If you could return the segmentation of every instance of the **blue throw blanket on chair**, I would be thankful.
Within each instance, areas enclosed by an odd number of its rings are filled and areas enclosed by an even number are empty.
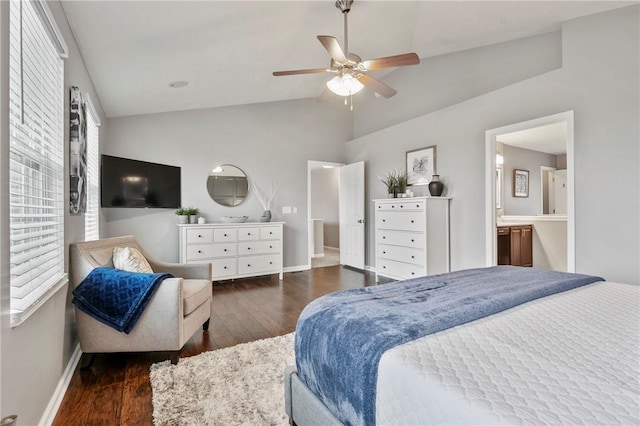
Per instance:
[[[312,302],[301,313],[296,327],[295,349],[298,374],[307,387],[346,425],[376,425],[375,407],[378,364],[384,352],[396,346],[449,328],[485,317],[533,300],[602,280],[598,277],[519,267],[498,266],[424,277],[373,287],[343,291],[327,295]]]
[[[171,278],[172,274],[162,273],[137,273],[124,271],[108,267],[99,267],[92,270],[89,274],[72,293],[74,297],[72,301],[81,311],[101,322],[119,331],[129,334],[149,302],[160,283],[166,278]]]

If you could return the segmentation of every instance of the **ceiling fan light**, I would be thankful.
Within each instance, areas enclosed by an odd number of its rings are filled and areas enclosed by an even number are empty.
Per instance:
[[[356,79],[353,75],[349,74],[343,74],[345,75],[335,77],[326,83],[328,88],[334,93],[340,96],[347,96],[352,95],[357,93],[364,87],[362,83]]]

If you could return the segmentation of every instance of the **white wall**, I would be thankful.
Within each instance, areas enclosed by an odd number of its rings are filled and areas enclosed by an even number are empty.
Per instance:
[[[220,215],[248,215],[250,220],[257,220],[263,211],[253,193],[237,207],[218,206],[209,196],[206,189],[206,182],[210,169],[221,164],[232,164],[242,169],[251,181],[255,181],[262,188],[268,188],[270,179],[274,183],[277,191],[272,208],[272,221],[286,221],[284,228],[284,268],[308,265],[307,214],[307,161],[319,158],[329,162],[343,162],[344,143],[352,137],[352,125],[350,117],[343,109],[311,99],[126,117],[109,119],[109,134],[103,146],[106,154],[182,167],[182,204],[199,208],[208,221],[217,221]],[[133,234],[153,256],[166,261],[178,261],[178,232],[174,210],[109,208],[102,209],[105,220],[105,235],[113,236]],[[289,215],[282,214],[282,206],[298,207],[298,213]]]
[[[8,153],[8,129],[2,126],[0,157],[2,161],[2,173],[0,180],[2,184],[1,219],[2,253],[0,293],[2,297],[1,308],[2,343],[0,360],[1,382],[1,396],[0,417],[17,413],[19,425],[34,425],[39,423],[77,344],[74,315],[70,299],[70,290],[66,287],[60,290],[21,325],[12,329],[9,325],[9,293],[7,236],[8,232],[8,168],[5,164]],[[49,0],[48,4],[69,50],[69,58],[64,62],[65,72],[65,123],[69,123],[69,86],[74,85],[80,87],[82,93],[89,93],[104,124],[104,116],[92,83],[74,40],[59,2]],[[5,44],[8,37],[8,2],[0,2],[0,16],[3,22],[0,26],[2,93],[4,93],[8,68],[8,51]],[[65,246],[84,239],[84,215],[72,216],[66,212],[65,217]],[[69,125],[64,125],[65,154],[69,152]],[[2,95],[3,125],[6,115],[4,103],[8,101],[8,96]],[[65,195],[68,200],[69,177],[65,177]],[[65,156],[65,169],[68,170],[68,156]],[[68,260],[65,256],[65,269],[68,273]]]
[[[324,246],[339,248],[339,208],[338,204],[339,194],[339,168],[326,169],[319,168],[311,171],[311,217],[315,219],[323,219],[324,229]]]
[[[633,6],[566,22],[562,31],[562,68],[526,79],[482,95],[411,119],[412,111],[397,111],[402,106],[388,106],[394,111],[356,109],[357,121],[377,122],[384,119],[387,112],[396,117],[394,126],[364,136],[356,129],[360,136],[347,144],[347,162],[366,160],[368,169],[367,200],[384,196],[384,187],[375,177],[393,168],[405,168],[405,151],[437,144],[437,168],[447,187],[447,195],[453,197],[451,205],[451,244],[452,266],[453,270],[485,265],[485,234],[484,139],[486,130],[570,110],[575,110],[576,268],[578,272],[596,274],[612,281],[640,284],[639,258],[640,213],[639,92],[639,6]],[[450,75],[445,71],[431,76],[426,86],[446,84]],[[367,264],[374,265],[372,226],[368,226],[368,249]],[[459,67],[473,69],[473,57],[465,58],[468,52],[460,52],[457,61]],[[418,84],[404,96],[424,97],[423,87]],[[405,69],[393,72],[393,80],[401,81]],[[370,210],[366,222],[373,224]]]

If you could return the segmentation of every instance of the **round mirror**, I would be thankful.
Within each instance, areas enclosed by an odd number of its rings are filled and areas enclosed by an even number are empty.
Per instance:
[[[210,172],[207,181],[207,189],[210,196],[216,203],[226,206],[236,206],[243,202],[247,195],[248,191],[248,182],[245,173],[240,169],[232,165],[225,164],[216,167]]]

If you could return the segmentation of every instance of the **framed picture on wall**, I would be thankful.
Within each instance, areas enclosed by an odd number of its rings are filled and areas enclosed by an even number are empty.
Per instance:
[[[513,197],[528,197],[529,189],[529,171],[525,170],[513,169]]]
[[[407,185],[427,185],[432,180],[432,176],[437,173],[436,170],[436,145],[406,152],[406,167],[408,179]]]

